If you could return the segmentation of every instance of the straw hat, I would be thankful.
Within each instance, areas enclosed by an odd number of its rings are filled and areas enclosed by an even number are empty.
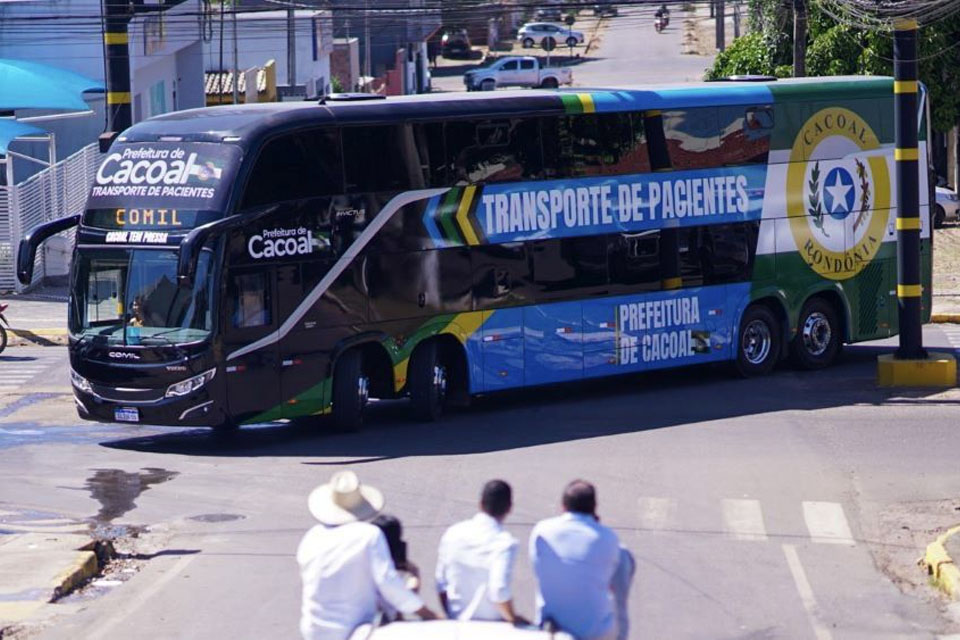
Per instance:
[[[308,499],[308,506],[311,513],[321,523],[332,526],[346,524],[351,522],[372,520],[384,506],[384,498],[380,491],[373,487],[361,484],[357,475],[352,471],[342,471],[334,474],[328,484],[321,485],[312,491]]]

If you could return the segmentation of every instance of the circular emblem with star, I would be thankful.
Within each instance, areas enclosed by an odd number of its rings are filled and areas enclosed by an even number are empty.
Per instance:
[[[879,251],[884,235],[890,208],[890,178],[886,158],[876,135],[864,119],[849,109],[833,107],[817,111],[802,127],[793,144],[787,175],[787,208],[792,234],[802,258],[816,273],[834,280],[843,280],[853,277],[869,264]]]

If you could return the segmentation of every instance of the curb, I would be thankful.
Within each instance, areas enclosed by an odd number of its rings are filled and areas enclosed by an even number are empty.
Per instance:
[[[23,329],[21,328],[8,328],[8,346],[60,346],[67,345],[69,340],[69,335],[67,329],[51,328]]]
[[[947,552],[945,545],[948,538],[955,535],[960,534],[960,526],[956,526],[939,536],[936,541],[927,546],[925,555],[920,562],[926,569],[934,584],[951,598],[955,600],[960,600],[960,570]]]
[[[930,323],[960,323],[960,313],[932,313],[930,319]]]

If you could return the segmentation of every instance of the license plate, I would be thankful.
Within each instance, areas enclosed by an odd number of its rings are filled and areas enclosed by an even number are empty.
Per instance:
[[[137,408],[121,407],[115,409],[115,420],[119,422],[129,422],[136,423],[140,421],[139,412]]]

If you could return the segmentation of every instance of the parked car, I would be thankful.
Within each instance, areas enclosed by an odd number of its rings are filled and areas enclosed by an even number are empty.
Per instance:
[[[568,68],[554,67],[541,67],[537,58],[526,56],[524,57],[508,57],[500,59],[489,66],[469,71],[464,74],[464,83],[468,91],[481,90],[493,90],[498,87],[505,86],[515,86],[555,88],[562,84],[571,84],[573,72]]]
[[[960,196],[954,191],[948,188],[941,186],[936,186],[936,201],[934,205],[933,216],[934,227],[939,228],[947,221],[960,222]]]
[[[600,17],[613,17],[618,16],[618,10],[615,5],[607,3],[598,3],[593,6],[593,15]]]
[[[582,32],[572,30],[565,26],[542,22],[524,24],[518,31],[518,37],[524,48],[530,48],[536,46],[542,46],[545,41],[552,40],[554,46],[563,45],[572,47],[584,43],[585,38]]]
[[[455,29],[446,32],[442,35],[441,42],[441,55],[446,58],[455,57],[469,57],[472,49],[472,46],[468,35],[466,29]]]
[[[555,21],[559,22],[563,20],[563,14],[561,8],[558,6],[548,6],[538,9],[535,14],[535,15],[538,20],[548,22]]]

